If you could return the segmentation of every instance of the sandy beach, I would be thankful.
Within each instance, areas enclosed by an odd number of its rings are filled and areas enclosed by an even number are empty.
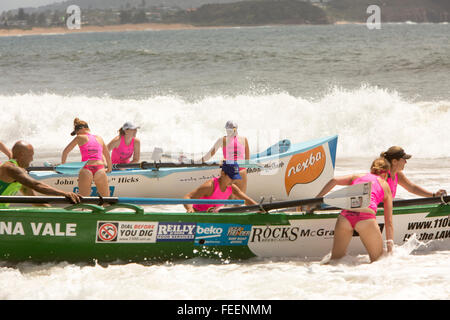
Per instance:
[[[28,29],[30,30],[18,29],[0,29],[0,36],[17,36],[30,35],[53,34],[68,34],[72,33],[95,32],[117,32],[134,31],[157,30],[173,30],[190,29],[209,28],[207,27],[198,27],[186,24],[168,24],[148,23],[143,24],[124,24],[120,25],[98,26],[82,26],[81,29],[74,29],[72,30],[65,27],[36,28]]]

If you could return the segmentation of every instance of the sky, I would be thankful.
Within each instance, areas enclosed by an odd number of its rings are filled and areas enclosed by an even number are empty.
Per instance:
[[[23,7],[35,7],[43,5],[45,5],[57,2],[61,2],[64,0],[0,0],[0,12],[18,8]]]

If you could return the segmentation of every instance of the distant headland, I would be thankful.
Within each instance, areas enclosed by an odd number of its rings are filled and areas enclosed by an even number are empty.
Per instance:
[[[294,0],[249,0],[245,1],[213,0],[209,3],[194,7],[180,7],[174,4],[170,6],[164,5],[153,5],[143,0],[128,0],[125,5],[116,4],[115,0],[96,0],[104,6],[94,6],[85,0],[72,0],[56,4],[37,8],[22,8],[5,12],[0,15],[0,35],[18,35],[56,33],[89,32],[106,32],[144,30],[187,29],[213,27],[280,25],[294,25],[298,24],[317,25],[352,23],[365,23],[369,16],[367,8],[374,5],[379,7],[381,22],[415,22],[448,23],[450,19],[450,0],[313,0],[308,1]],[[67,28],[67,20],[71,18],[71,13],[64,9],[71,4],[80,5],[79,28]]]

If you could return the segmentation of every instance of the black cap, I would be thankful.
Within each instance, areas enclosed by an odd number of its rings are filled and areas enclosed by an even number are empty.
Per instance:
[[[71,134],[72,136],[76,135],[76,132],[81,129],[84,128],[89,128],[88,125],[84,124],[78,124],[80,125],[76,125],[72,133]]]
[[[400,158],[406,159],[410,159],[412,156],[408,154],[406,154],[403,148],[396,146],[392,146],[394,147],[390,147],[387,151],[382,154],[385,158],[389,160],[396,159],[402,159]]]

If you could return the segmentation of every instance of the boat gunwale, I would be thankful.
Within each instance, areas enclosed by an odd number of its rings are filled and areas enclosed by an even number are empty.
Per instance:
[[[180,212],[159,212],[155,211],[139,213],[131,211],[115,211],[97,212],[74,210],[69,210],[59,207],[29,207],[0,208],[0,220],[7,215],[17,217],[34,217],[36,216],[54,218],[58,217],[65,218],[77,216],[77,218],[87,217],[104,218],[112,219],[115,218],[129,218],[144,219],[154,218],[159,221],[167,221],[179,219],[184,220],[225,220],[229,219],[229,223],[239,223],[236,221],[255,220],[252,223],[257,225],[257,221],[261,219],[261,224],[271,223],[282,222],[289,224],[289,220],[316,219],[326,219],[335,218],[339,215],[340,210],[329,212],[324,210],[313,213],[286,211],[278,211],[266,213],[262,212],[232,213],[220,213],[198,212],[194,213]],[[408,214],[427,213],[434,209],[446,208],[450,217],[450,205],[440,204],[428,204],[394,208],[393,212],[394,216],[404,215]],[[382,207],[377,213],[377,217],[384,215]]]

